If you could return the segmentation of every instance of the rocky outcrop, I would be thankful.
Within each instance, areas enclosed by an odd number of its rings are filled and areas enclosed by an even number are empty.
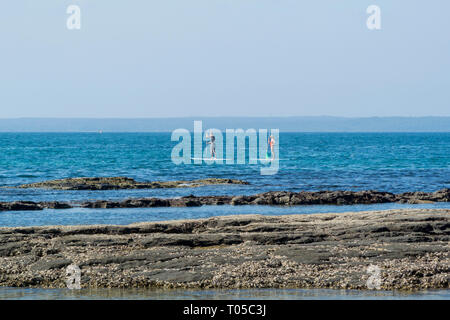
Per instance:
[[[232,179],[221,179],[215,178],[201,179],[189,181],[165,181],[143,182],[138,182],[133,179],[125,177],[96,177],[92,178],[73,178],[54,180],[30,184],[20,185],[19,188],[43,188],[61,190],[106,190],[129,189],[144,189],[167,188],[174,188],[197,187],[208,185],[229,184],[248,184],[248,182]]]
[[[21,201],[15,201],[13,202],[0,202],[0,211],[33,211],[47,209],[68,209],[73,207],[69,203],[61,202],[53,201],[55,202],[43,202]]]
[[[443,189],[432,193],[419,192],[395,194],[387,192],[381,192],[372,190],[360,191],[329,191],[307,192],[269,192],[251,196],[238,196],[231,199],[230,203],[234,205],[246,205],[250,204],[267,205],[311,205],[315,204],[326,205],[343,205],[364,204],[387,203],[397,202],[400,203],[417,203],[440,202],[450,202],[450,189]]]
[[[135,224],[124,226],[99,225],[93,226],[67,226],[12,228],[0,228],[0,286],[65,287],[67,265],[75,264],[81,268],[81,287],[91,287],[240,288],[341,288],[367,289],[367,280],[372,274],[367,268],[374,265],[380,269],[380,289],[412,289],[449,288],[450,266],[450,210],[391,210],[371,212],[277,216],[259,216],[255,215],[216,217],[207,219]]]
[[[249,196],[196,196],[192,195],[179,198],[163,199],[165,198],[152,198],[130,199],[121,201],[107,200],[86,201],[81,203],[47,202],[27,202],[23,201],[15,202],[0,202],[0,211],[34,210],[51,209],[66,209],[76,206],[86,208],[102,208],[106,209],[119,208],[140,208],[163,207],[192,207],[206,205],[271,205],[284,206],[307,205],[344,205],[365,204],[388,203],[394,202],[415,204],[437,202],[450,202],[450,189],[443,189],[432,193],[419,192],[396,194],[386,192],[370,191],[329,191],[307,192],[292,192],[280,191],[263,193]]]

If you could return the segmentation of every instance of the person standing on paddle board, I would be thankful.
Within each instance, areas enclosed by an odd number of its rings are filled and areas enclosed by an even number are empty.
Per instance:
[[[209,135],[206,136],[207,140],[209,138],[208,144],[210,144],[210,148],[211,156],[212,159],[216,159],[215,141],[215,137],[212,132],[211,130],[209,134]]]
[[[270,135],[268,139],[268,143],[270,147],[271,153],[271,159],[274,160],[275,158],[275,152],[274,150],[275,140],[273,136],[274,135]]]

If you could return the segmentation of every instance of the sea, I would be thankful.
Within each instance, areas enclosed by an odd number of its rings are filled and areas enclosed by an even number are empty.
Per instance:
[[[93,133],[0,133],[0,201],[76,201],[102,199],[121,199],[147,197],[169,198],[190,195],[241,195],[280,190],[296,191],[343,190],[376,190],[396,193],[418,191],[433,192],[437,190],[450,187],[450,133],[280,133],[277,143],[279,150],[279,166],[275,175],[261,175],[261,168],[268,165],[263,161],[256,164],[249,164],[249,143],[245,144],[246,163],[221,164],[204,162],[199,164],[187,163],[177,165],[172,160],[173,149],[180,142],[171,140],[171,133]],[[403,208],[450,208],[450,203],[428,204],[385,204],[338,206],[305,206],[287,207],[265,206],[207,206],[192,208],[83,209],[0,212],[0,227],[59,225],[111,224],[123,225],[137,222],[203,218],[236,214],[252,214],[273,215],[380,210]],[[21,184],[73,177],[107,177],[124,176],[140,181],[192,180],[206,178],[225,178],[246,180],[249,185],[221,185],[190,188],[134,190],[70,191],[14,188]],[[138,297],[180,298],[193,296],[202,298],[227,297],[264,297],[296,299],[307,298],[361,298],[374,297],[372,293],[315,290],[300,291],[254,290],[238,292],[207,291],[164,293],[144,292],[113,293],[115,298]],[[104,291],[91,291],[76,295],[45,289],[26,289],[0,288],[0,298],[64,298],[109,297]],[[448,290],[443,291],[415,293],[416,297],[432,296],[450,298]],[[407,299],[412,295],[388,292],[380,295]]]

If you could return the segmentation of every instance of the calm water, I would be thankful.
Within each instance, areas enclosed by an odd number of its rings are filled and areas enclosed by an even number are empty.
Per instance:
[[[251,214],[274,215],[348,212],[411,208],[416,209],[422,209],[443,208],[450,209],[450,203],[422,204],[416,205],[389,203],[387,204],[359,205],[344,206],[328,205],[298,206],[292,207],[268,206],[208,206],[185,208],[136,208],[102,209],[92,209],[76,208],[65,210],[24,211],[0,212],[0,226],[5,227],[58,225],[81,225],[104,224],[125,225],[138,222],[161,221],[187,219],[197,219],[228,215]]]
[[[35,300],[33,299],[60,300],[94,299],[98,300],[107,299],[131,299],[135,300],[142,299],[174,299],[181,300],[185,299],[194,300],[207,300],[244,299],[248,300],[255,299],[262,300],[266,299],[279,300],[316,300],[339,299],[353,300],[376,299],[391,299],[395,300],[422,299],[445,300],[450,299],[450,290],[433,290],[417,292],[355,290],[311,289],[262,289],[240,290],[159,290],[137,289],[84,289],[80,290],[58,289],[11,288],[0,288],[0,300],[11,299]]]
[[[157,180],[187,180],[211,177],[243,179],[251,183],[250,185],[211,186],[198,188],[100,191],[66,191],[8,188],[0,188],[0,201],[27,200],[38,201],[49,200],[76,201],[92,199],[121,199],[133,197],[173,197],[189,195],[250,194],[274,190],[356,190],[371,189],[394,192],[417,191],[433,191],[450,186],[450,133],[285,133],[280,135],[280,166],[278,174],[271,176],[261,176],[259,170],[262,165],[237,164],[233,165],[174,165],[170,158],[172,149],[176,143],[171,141],[169,133],[0,133],[0,186],[14,187],[20,184],[60,178],[87,176],[128,176],[140,181]],[[396,208],[425,208],[450,207],[445,203],[429,205],[410,205],[388,204],[364,206],[301,206],[293,208],[267,207],[231,207],[172,208],[89,210],[78,209],[62,210],[47,210],[36,212],[0,212],[0,226],[20,226],[66,224],[126,224],[135,222],[195,218],[232,214],[284,214],[376,210]]]
[[[192,179],[211,177],[220,177],[244,179],[252,183],[251,187],[233,188],[230,192],[255,192],[263,190],[284,189],[300,190],[343,189],[359,190],[364,189],[373,189],[397,192],[416,190],[431,191],[450,186],[450,133],[285,133],[280,135],[280,158],[285,160],[281,161],[279,173],[273,176],[260,176],[259,171],[260,165],[175,165],[170,161],[171,150],[176,143],[170,141],[170,133],[63,133],[0,133],[0,185],[12,186],[20,184],[58,178],[86,176],[127,176],[140,180],[159,180]],[[0,194],[3,199],[42,196],[40,192],[3,190]],[[214,192],[228,192],[229,187],[224,189],[217,188]],[[168,194],[167,190],[149,192],[157,194]],[[48,197],[65,197],[57,193],[51,193]],[[116,192],[112,192],[112,196],[121,196]],[[72,198],[73,194],[68,193],[67,197]],[[86,193],[87,198],[94,195]]]

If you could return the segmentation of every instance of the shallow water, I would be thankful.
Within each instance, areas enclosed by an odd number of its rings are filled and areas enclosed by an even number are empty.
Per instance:
[[[450,290],[434,290],[415,292],[387,291],[351,290],[311,289],[260,289],[238,290],[161,290],[139,289],[84,289],[80,290],[56,289],[14,288],[0,287],[0,300],[11,299],[38,300],[36,299],[53,300],[79,300],[91,299],[95,300],[110,299],[135,299],[153,299],[162,300],[166,299],[181,300],[185,299],[192,300],[224,300],[228,299],[239,300],[248,300],[255,299],[262,300],[266,299],[287,300],[319,300],[336,299],[357,300],[380,299],[389,299],[400,300],[419,299],[450,300]]]
[[[381,210],[396,209],[434,209],[443,208],[450,209],[450,203],[440,203],[412,205],[408,204],[386,203],[388,204],[354,205],[312,205],[285,207],[281,206],[233,206],[229,205],[217,206],[187,207],[138,208],[96,209],[77,208],[60,210],[47,209],[40,211],[22,211],[0,212],[0,227],[18,227],[33,226],[56,225],[84,225],[101,224],[124,225],[139,222],[164,221],[171,220],[198,219],[219,216],[249,214],[272,215],[306,214],[319,213],[336,213]]]

